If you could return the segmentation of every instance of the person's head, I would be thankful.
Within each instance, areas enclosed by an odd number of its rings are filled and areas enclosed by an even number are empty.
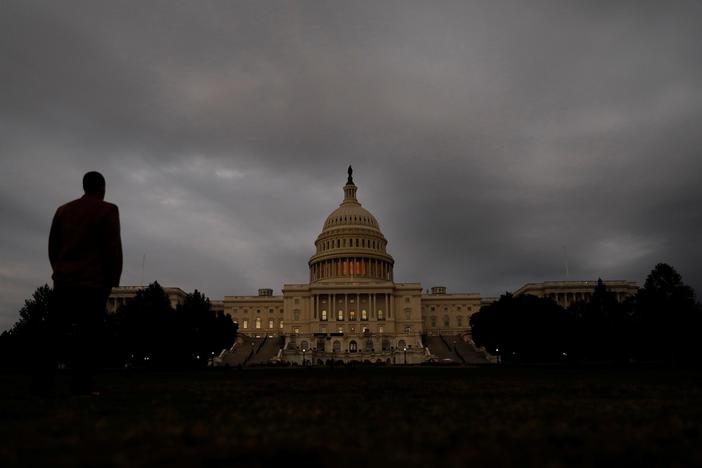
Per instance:
[[[104,177],[98,172],[94,171],[90,171],[85,174],[83,178],[83,187],[85,194],[98,196],[104,199],[106,183]]]

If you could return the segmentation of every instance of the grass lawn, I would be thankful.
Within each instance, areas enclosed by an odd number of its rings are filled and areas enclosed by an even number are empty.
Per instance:
[[[249,466],[253,465],[314,467],[319,466],[545,466],[683,466],[702,465],[702,372],[658,369],[562,369],[489,367],[476,369],[453,368],[254,369],[189,372],[105,372],[97,380],[107,392],[99,397],[74,397],[66,394],[52,398],[28,396],[29,378],[15,374],[0,374],[0,466]]]

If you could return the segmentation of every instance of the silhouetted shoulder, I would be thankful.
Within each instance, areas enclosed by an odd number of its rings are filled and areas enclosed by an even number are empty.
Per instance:
[[[115,204],[108,202],[103,202],[107,207],[110,211],[117,212],[119,211],[118,206]]]

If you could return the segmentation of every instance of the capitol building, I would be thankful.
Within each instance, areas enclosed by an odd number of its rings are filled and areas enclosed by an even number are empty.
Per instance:
[[[480,310],[481,298],[479,293],[447,294],[445,287],[433,287],[430,294],[424,294],[421,283],[395,282],[393,258],[387,250],[388,242],[381,230],[378,221],[357,199],[357,189],[350,169],[341,204],[327,217],[315,242],[315,251],[308,262],[309,282],[302,284],[284,284],[281,295],[273,295],[271,289],[260,289],[257,296],[224,296],[223,309],[239,326],[239,333],[253,337],[282,336],[284,340],[279,358],[289,362],[300,362],[305,359],[315,362],[328,360],[386,362],[399,351],[406,362],[422,362],[428,358],[421,335],[456,335],[468,333],[470,315]],[[303,358],[302,352],[310,354]]]

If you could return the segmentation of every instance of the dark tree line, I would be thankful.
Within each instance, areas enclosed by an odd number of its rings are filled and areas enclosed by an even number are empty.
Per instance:
[[[622,302],[599,281],[589,301],[577,302],[566,310],[550,299],[524,295],[516,297],[506,294],[471,317],[472,336],[476,344],[499,356],[503,362],[556,361],[581,362],[637,362],[702,363],[702,347],[697,339],[702,321],[702,309],[695,299],[694,291],[682,281],[681,276],[669,265],[661,263],[655,266],[638,292]]]
[[[210,358],[232,345],[236,337],[237,326],[227,314],[213,311],[209,299],[196,290],[186,296],[182,303],[173,308],[163,288],[156,282],[141,290],[114,313],[106,316],[101,349],[95,351],[100,355],[105,366],[170,367],[189,367],[206,366]],[[0,335],[0,358],[5,366],[31,366],[33,360],[46,358],[36,351],[49,352],[43,345],[52,332],[50,324],[51,304],[53,291],[47,284],[36,290],[20,311],[20,319],[12,328]]]

